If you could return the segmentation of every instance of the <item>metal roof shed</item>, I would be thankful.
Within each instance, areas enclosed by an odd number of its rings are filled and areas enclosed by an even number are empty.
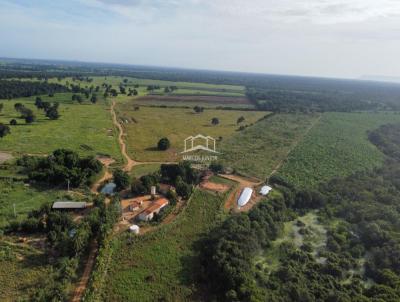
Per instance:
[[[239,207],[242,207],[247,204],[251,197],[254,190],[248,187],[247,187],[245,188],[244,188],[237,202]]]
[[[55,209],[68,209],[72,210],[77,209],[82,209],[86,208],[86,202],[65,201],[56,201],[55,203],[54,201],[52,208]]]

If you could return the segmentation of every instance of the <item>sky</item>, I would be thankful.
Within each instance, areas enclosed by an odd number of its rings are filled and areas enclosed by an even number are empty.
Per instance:
[[[54,59],[117,63],[234,71],[347,78],[357,78],[364,75],[376,75],[400,77],[400,0],[155,0],[0,0],[0,57]]]

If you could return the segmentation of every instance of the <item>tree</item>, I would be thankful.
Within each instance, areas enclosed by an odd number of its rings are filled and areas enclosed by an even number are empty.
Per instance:
[[[132,194],[136,196],[138,195],[142,195],[146,193],[146,188],[143,184],[139,179],[134,179],[132,182],[131,186],[131,190]]]
[[[10,119],[10,125],[14,126],[18,124],[17,123],[16,119],[12,119],[11,121]]]
[[[34,112],[31,112],[31,111],[27,113],[25,117],[25,122],[28,124],[32,123],[36,120],[36,116],[32,113]]]
[[[1,123],[0,124],[0,138],[2,138],[8,134],[10,134],[10,128],[8,126]]]
[[[4,107],[4,104],[2,103],[0,103],[0,111],[1,113]]]
[[[57,109],[56,106],[53,106],[47,110],[46,113],[46,117],[47,117],[52,120],[55,120],[59,118],[59,114]]]
[[[164,88],[164,93],[170,93],[171,91],[169,87],[168,86]]]
[[[170,142],[168,138],[165,137],[160,139],[157,146],[158,150],[163,151],[164,151],[170,148]]]
[[[43,109],[43,102],[41,98],[40,97],[36,97],[35,104],[35,106],[39,109]]]
[[[204,111],[204,108],[196,105],[193,109],[196,113],[200,113]]]
[[[116,169],[113,173],[113,180],[116,185],[117,190],[121,190],[127,188],[129,185],[129,175],[124,171],[120,169]]]
[[[244,116],[240,116],[237,121],[237,124],[242,123],[244,120],[245,122],[245,120]]]
[[[138,95],[138,92],[135,88],[133,91],[133,95],[136,96]]]
[[[215,126],[219,124],[219,119],[215,117],[213,119],[212,117],[211,124]]]
[[[94,94],[93,94],[90,100],[94,105],[97,101],[97,96]]]
[[[17,112],[20,112],[23,107],[24,109],[24,105],[20,103],[15,103],[14,107]]]

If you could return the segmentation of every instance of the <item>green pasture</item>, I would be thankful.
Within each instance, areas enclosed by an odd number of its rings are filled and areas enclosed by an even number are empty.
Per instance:
[[[9,151],[15,154],[48,154],[59,148],[67,148],[78,152],[83,155],[91,155],[102,154],[109,155],[117,160],[121,160],[121,157],[116,137],[116,131],[112,123],[108,102],[101,99],[95,105],[86,100],[82,105],[76,102],[71,102],[71,93],[64,93],[62,94],[57,94],[53,97],[42,97],[43,101],[60,102],[59,112],[61,117],[57,120],[48,120],[42,110],[38,110],[34,105],[34,97],[0,101],[4,104],[4,108],[0,115],[0,122],[8,125],[11,119],[16,119],[18,123],[16,126],[10,126],[11,130],[10,134],[0,140],[0,151]],[[33,110],[37,117],[37,121],[31,124],[26,124],[24,120],[20,118],[20,114],[14,110],[14,105],[18,102]]]
[[[123,126],[127,134],[126,139],[129,154],[138,161],[176,161],[181,159],[184,146],[184,139],[189,136],[199,134],[208,135],[223,141],[227,139],[236,132],[239,127],[236,122],[240,116],[244,116],[246,121],[242,124],[252,124],[267,114],[266,112],[231,110],[206,110],[202,113],[196,114],[192,109],[176,108],[162,108],[140,107],[139,111],[134,111],[135,104],[131,103],[125,103],[117,106],[118,116],[123,122]],[[171,148],[166,151],[158,151],[156,148],[158,140],[166,136],[171,141]],[[216,117],[220,120],[220,124],[215,126],[211,125],[211,119]],[[217,142],[217,149],[221,143]]]

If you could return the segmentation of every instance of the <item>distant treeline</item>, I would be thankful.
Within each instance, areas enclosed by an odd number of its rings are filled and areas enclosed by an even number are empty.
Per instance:
[[[207,83],[216,84],[241,85],[247,87],[247,96],[262,110],[290,112],[295,111],[343,111],[400,109],[400,84],[362,81],[274,75],[196,70],[154,67],[107,64],[65,62],[17,60],[6,60],[4,65],[0,65],[0,78],[33,78],[40,79],[72,77],[76,79],[84,80],[91,76],[117,76],[159,80]]]
[[[283,197],[273,197],[261,203],[248,213],[244,213],[232,216],[211,232],[208,239],[203,242],[201,261],[203,269],[198,277],[208,290],[210,300],[221,301],[365,301],[400,301],[400,166],[400,142],[398,136],[400,125],[386,125],[371,133],[370,138],[388,157],[383,167],[368,172],[358,173],[346,178],[333,180],[316,190],[307,190],[295,191],[294,187],[275,184],[275,188],[280,188]],[[278,237],[283,230],[283,222],[312,210],[318,210],[319,219],[326,229],[326,246],[321,251],[309,243],[303,243],[299,248],[289,241],[273,247],[271,241]],[[256,257],[264,257],[272,247],[278,250],[273,254],[275,265],[265,261],[265,266],[254,263]],[[306,236],[314,236],[299,219],[296,223],[300,233]]]
[[[68,88],[62,85],[44,82],[21,81],[15,80],[0,80],[0,99],[9,99],[21,97],[28,97],[38,95],[52,95],[58,92],[67,92]]]
[[[346,112],[372,110],[391,110],[400,108],[400,102],[396,104],[391,102],[377,101],[380,100],[377,96],[376,100],[373,96],[366,96],[358,95],[354,92],[350,93],[329,91],[303,91],[281,90],[276,90],[256,88],[249,88],[246,93],[247,97],[255,104],[258,109],[276,112],[318,112],[333,111]]]

